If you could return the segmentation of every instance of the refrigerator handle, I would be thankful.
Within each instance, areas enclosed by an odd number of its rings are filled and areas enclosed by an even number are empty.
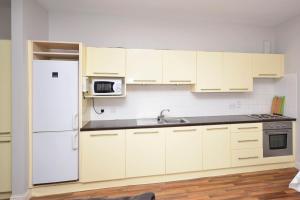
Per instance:
[[[77,113],[73,115],[72,123],[73,129],[74,130],[78,130],[78,113]]]
[[[72,146],[72,148],[73,150],[77,150],[78,148],[78,132],[76,132],[73,137]]]

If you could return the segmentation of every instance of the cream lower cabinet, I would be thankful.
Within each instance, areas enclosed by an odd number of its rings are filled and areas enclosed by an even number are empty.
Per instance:
[[[162,51],[160,50],[135,49],[134,49],[127,49],[126,66],[126,80],[128,84],[161,84],[162,82]]]
[[[224,75],[223,56],[223,52],[197,52],[197,80],[195,86],[193,87],[193,91],[196,92],[222,92],[224,89],[224,83],[223,85],[224,80],[223,73]]]
[[[11,166],[12,168],[11,161],[11,137],[5,134],[0,134],[0,193],[9,192],[11,191]]]
[[[85,57],[86,63],[85,62],[86,68],[86,75],[89,76],[102,76],[115,77],[124,77],[125,75],[125,66],[126,54],[126,50],[122,48],[104,48],[86,47],[86,53],[85,51],[86,59]]]
[[[125,130],[114,130],[110,131],[98,131],[80,132],[80,180],[82,182],[88,182],[109,180],[125,178]]]
[[[166,173],[169,174],[174,173],[189,172],[198,171],[202,170],[202,128],[198,126],[194,126],[190,127],[180,127],[170,128],[166,129]]]
[[[165,174],[165,133],[163,128],[156,128],[152,129],[138,129],[126,130],[126,177],[137,177],[157,175],[161,175]]]
[[[164,50],[163,53],[163,83],[168,84],[195,84],[196,80],[196,67],[197,55],[195,51],[186,51],[168,50]]]
[[[203,129],[203,170],[214,169],[229,168],[231,165],[231,161],[230,140],[230,126],[228,125],[214,125],[210,126],[204,126]]]
[[[224,81],[225,91],[232,92],[246,92],[253,91],[253,82],[252,69],[252,65],[251,54],[245,53],[224,53]]]
[[[0,40],[0,92],[1,96],[0,105],[0,133],[9,133],[11,129],[11,121],[10,123],[11,115],[11,44],[10,40]]]
[[[252,62],[253,72],[253,76],[257,78],[275,78],[282,77],[284,72],[284,55],[280,54],[252,54]]]

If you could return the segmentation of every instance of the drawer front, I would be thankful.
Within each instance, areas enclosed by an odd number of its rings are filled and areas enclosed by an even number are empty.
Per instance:
[[[231,127],[231,132],[247,132],[262,131],[262,123],[246,123],[244,124],[232,124]]]
[[[260,132],[235,132],[231,133],[231,148],[234,149],[253,148],[262,148],[262,133]]]
[[[256,149],[246,149],[232,150],[232,167],[244,166],[248,166],[260,164],[262,163],[262,158],[263,152],[262,148],[258,148]]]

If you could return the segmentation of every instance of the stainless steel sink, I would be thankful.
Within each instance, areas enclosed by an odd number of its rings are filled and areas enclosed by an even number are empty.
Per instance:
[[[175,118],[171,117],[173,118],[163,118],[160,122],[159,120],[155,118],[139,119],[136,120],[137,124],[138,125],[142,126],[145,125],[145,126],[149,125],[153,125],[168,124],[182,124],[189,123],[189,121],[184,118]]]
[[[180,124],[189,123],[189,121],[183,118],[164,118],[163,120],[162,118],[162,123],[167,124]]]

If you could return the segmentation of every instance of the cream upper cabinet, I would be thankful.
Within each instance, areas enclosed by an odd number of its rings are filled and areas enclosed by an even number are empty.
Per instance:
[[[273,78],[282,77],[284,72],[284,55],[280,54],[253,54],[252,57],[253,75],[254,77]]]
[[[162,51],[160,50],[135,49],[127,49],[126,66],[126,75],[127,83],[132,84],[161,84],[162,82]]]
[[[110,131],[97,131],[81,132],[80,135],[80,182],[88,182],[108,180],[118,179],[125,178],[125,130],[114,130]]]
[[[242,92],[253,91],[253,84],[251,54],[245,53],[224,53],[224,79],[225,91],[234,92]]]
[[[156,175],[160,175],[165,174],[165,136],[164,129],[160,128],[155,128],[153,129],[140,129],[126,130],[126,177],[138,177]]]
[[[110,76],[124,77],[125,75],[125,68],[126,50],[122,48],[103,48],[87,47],[86,50],[86,72],[88,76],[107,76],[112,77]]]
[[[10,136],[8,136],[0,135],[0,181],[1,179],[0,186],[0,193],[5,192],[10,192],[11,190],[11,140]]]
[[[186,51],[168,50],[164,50],[163,53],[163,82],[167,84],[195,84],[196,80],[196,63],[197,59],[196,52],[194,51]]]
[[[204,126],[203,129],[203,169],[214,169],[227,168],[231,166],[230,140],[230,127],[227,125],[214,125],[210,126]]]
[[[193,89],[194,92],[221,92],[224,90],[223,79],[224,70],[223,61],[223,52],[197,52],[197,80],[196,84]]]
[[[3,133],[9,133],[11,130],[11,42],[8,40],[0,40],[0,72],[1,70],[0,77],[0,92],[1,96],[0,107],[0,134]]]
[[[202,168],[202,131],[201,127],[194,126],[190,127],[180,127],[168,128],[166,131],[166,173],[169,174],[174,173],[187,172],[200,171]]]

